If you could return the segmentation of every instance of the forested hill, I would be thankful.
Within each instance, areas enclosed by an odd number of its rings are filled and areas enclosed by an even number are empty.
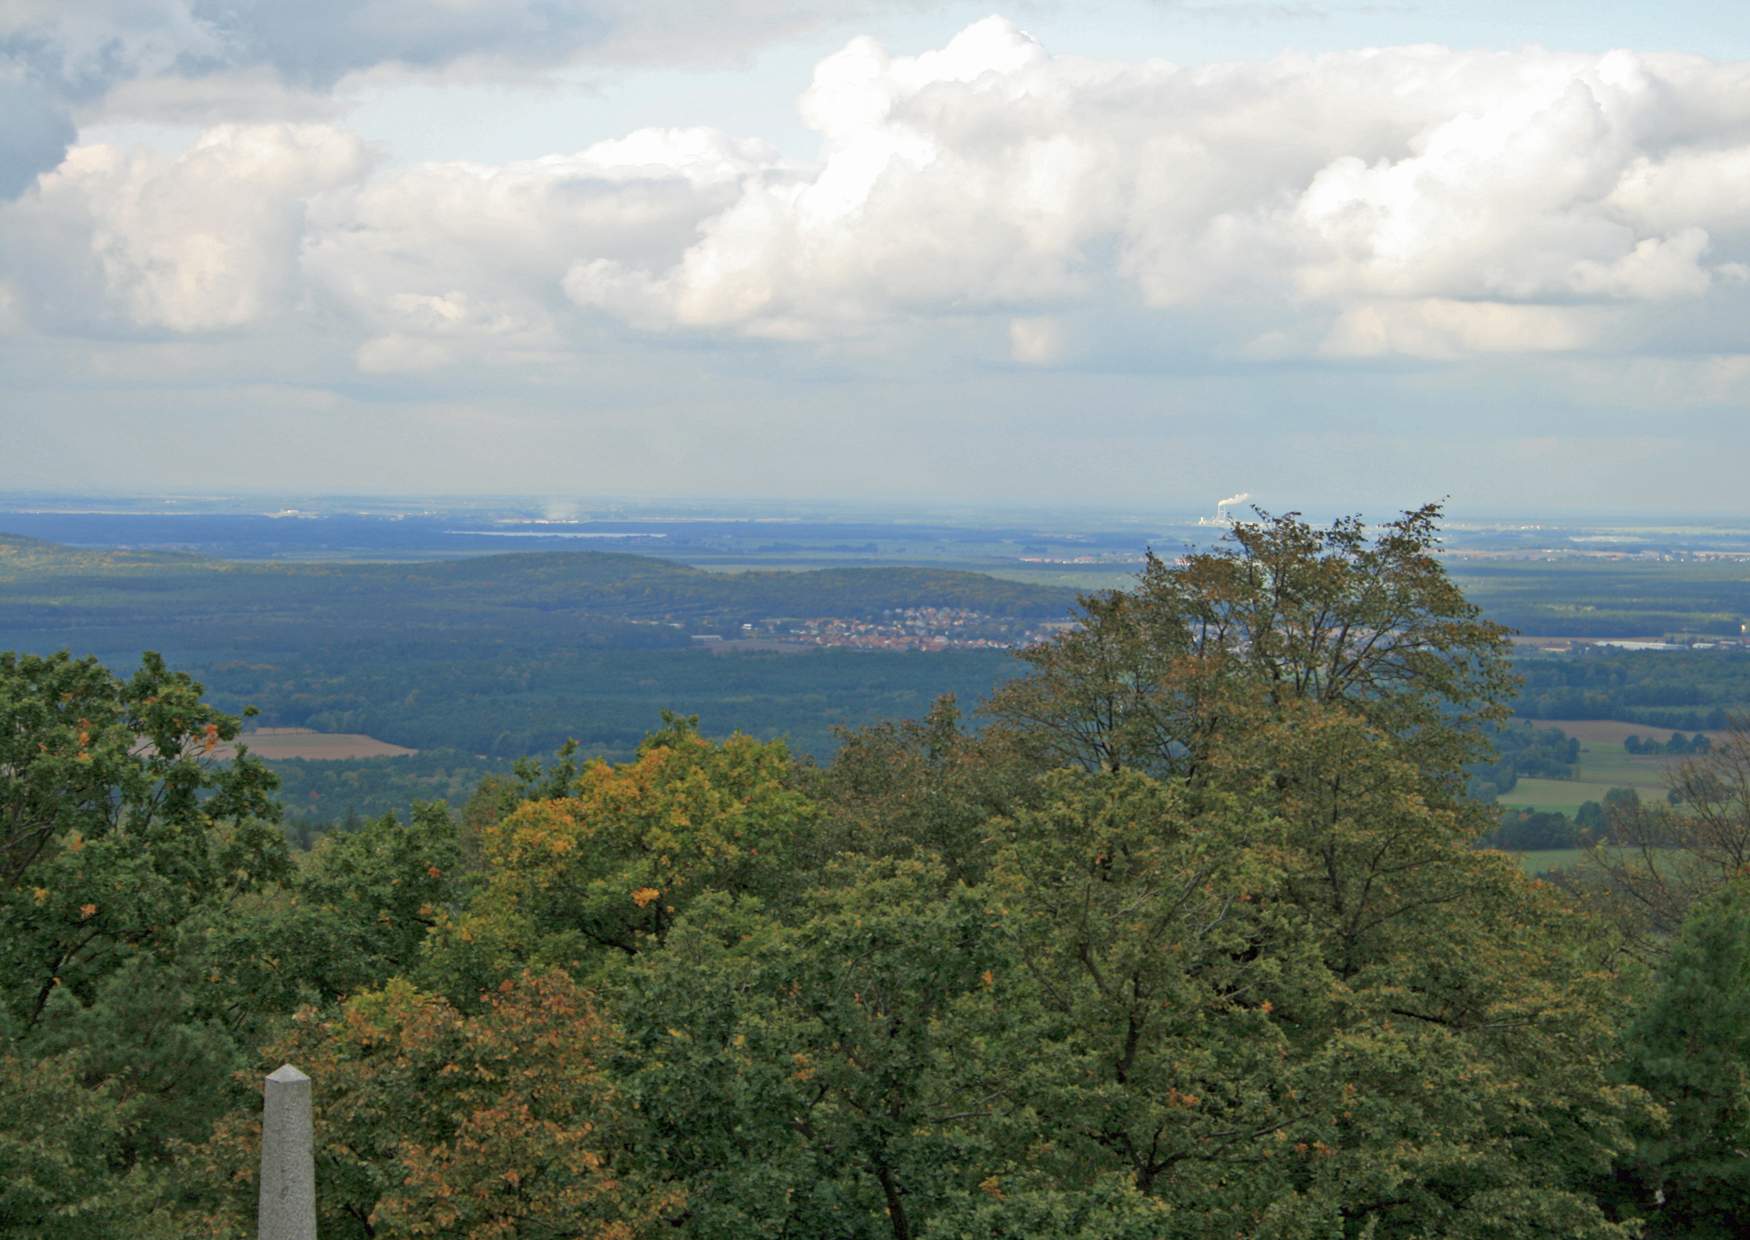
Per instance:
[[[954,649],[902,658],[843,651],[712,656],[695,637],[787,632],[799,618],[892,624],[886,612],[935,608],[975,613],[966,636],[1011,643],[1071,610],[1074,591],[1004,581],[969,572],[900,567],[723,574],[636,555],[597,552],[513,553],[426,563],[238,562],[176,554],[84,550],[7,537],[0,549],[0,650],[91,654],[118,668],[132,667],[147,649],[196,674],[225,709],[258,706],[262,723],[364,732],[420,750],[447,749],[504,759],[545,752],[574,737],[590,752],[627,753],[667,706],[698,713],[710,735],[786,736],[802,751],[824,757],[836,746],[832,728],[922,713],[936,693],[952,691],[971,705],[1014,670],[1007,652],[961,641]]]
[[[426,563],[245,563],[158,552],[91,551],[0,534],[0,575],[12,599],[57,606],[101,606],[125,599],[134,607],[148,597],[171,607],[245,603],[254,609],[270,604],[331,609],[393,601],[399,610],[430,605],[581,609],[598,616],[631,619],[768,616],[867,616],[889,609],[921,607],[962,608],[1008,618],[1061,618],[1075,602],[1074,590],[1006,581],[973,572],[915,568],[853,568],[790,572],[715,573],[650,557],[593,551],[512,553]]]
[[[1068,613],[1076,598],[1074,590],[1012,582],[973,572],[908,567],[719,573],[630,554],[591,552],[551,552],[500,555],[406,567],[404,584],[446,595],[464,595],[483,586],[493,591],[513,591],[515,600],[529,606],[567,606],[581,603],[634,618],[732,613],[768,616],[868,616],[890,609],[921,607],[962,608],[1010,618],[1058,619]],[[370,566],[379,577],[391,566]]]
[[[60,573],[117,569],[126,567],[143,568],[193,565],[201,562],[199,557],[173,552],[108,549],[97,550],[69,547],[29,537],[0,533],[0,582],[8,582],[22,575],[38,573]]]

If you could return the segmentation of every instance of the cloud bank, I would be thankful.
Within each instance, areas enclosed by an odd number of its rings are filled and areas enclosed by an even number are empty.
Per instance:
[[[1711,353],[1744,351],[1750,224],[1750,66],[1674,56],[1465,53],[1423,46],[1203,67],[1056,59],[1013,24],[992,17],[922,56],[897,56],[861,38],[819,64],[799,106],[820,141],[820,159],[799,167],[760,141],[705,129],[642,131],[574,153],[507,165],[431,164],[381,171],[359,141],[331,123],[217,125],[177,155],[79,145],[4,212],[6,264],[17,316],[46,333],[236,333],[321,324],[366,372],[412,371],[498,358],[555,357],[634,334],[878,353],[934,345],[1041,367],[1083,363],[1115,348],[1155,350],[1168,359],[1455,359],[1480,355],[1663,352],[1680,323]],[[491,47],[497,8],[457,7],[454,47]],[[441,27],[419,54],[439,58],[451,44]],[[392,4],[354,13],[395,25]],[[271,40],[290,68],[305,54]]]
[[[1158,419],[1238,398],[1280,453],[1384,451],[1372,410],[1394,403],[1497,405],[1529,435],[1501,476],[1545,477],[1561,441],[1539,409],[1586,409],[1617,428],[1615,466],[1627,477],[1658,452],[1619,433],[1651,410],[1740,410],[1750,394],[1750,68],[1693,56],[1400,47],[1205,65],[1056,57],[1008,19],[988,18],[916,56],[856,38],[795,84],[817,156],[797,161],[759,137],[706,127],[647,129],[538,160],[396,164],[343,123],[270,91],[250,96],[264,114],[210,125],[181,147],[78,142],[46,158],[65,132],[11,157],[46,164],[0,212],[0,355],[17,386],[68,401],[75,382],[217,409],[228,399],[315,415],[363,400],[427,410],[433,425],[510,427],[514,408],[615,412],[623,444],[647,450],[653,423],[676,427],[666,449],[675,460],[749,412],[805,435],[803,405],[851,408],[879,386],[910,382],[932,402],[909,435],[985,435],[1028,399],[1052,391],[1058,412],[1095,401],[1141,438]],[[0,98],[38,99],[18,67],[113,110],[147,94],[254,73],[305,100],[371,65],[540,64],[580,54],[643,56],[679,8],[465,4],[410,43],[400,0],[334,8],[340,35],[279,28],[283,7],[161,1],[157,22],[124,23],[119,0],[102,37],[66,19],[0,78]],[[744,0],[747,41],[796,17],[792,7]],[[1064,451],[1044,422],[1014,434],[1044,461]],[[1297,415],[1324,429],[1314,446],[1283,430]],[[1410,460],[1417,434],[1395,432],[1388,450]],[[819,433],[821,454],[842,450],[843,430]]]

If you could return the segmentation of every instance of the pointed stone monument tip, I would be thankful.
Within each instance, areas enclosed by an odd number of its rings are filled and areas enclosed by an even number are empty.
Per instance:
[[[266,1080],[277,1083],[296,1083],[307,1082],[310,1078],[288,1062],[267,1076]]]

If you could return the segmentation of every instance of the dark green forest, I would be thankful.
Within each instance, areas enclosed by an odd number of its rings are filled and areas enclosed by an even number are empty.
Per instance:
[[[1025,651],[974,727],[948,695],[911,720],[855,728],[823,763],[746,733],[713,739],[691,715],[670,713],[622,760],[572,750],[481,779],[459,811],[435,801],[291,847],[274,774],[252,758],[212,760],[241,724],[156,655],[119,668],[65,654],[0,656],[0,1236],[52,1240],[253,1236],[262,1075],[289,1060],[314,1079],[322,1236],[967,1238],[1737,1236],[1750,1206],[1750,732],[1685,757],[1669,804],[1613,803],[1607,847],[1560,883],[1535,880],[1484,842],[1501,818],[1470,790],[1496,739],[1528,768],[1572,757],[1563,741],[1508,724],[1516,684],[1506,634],[1455,586],[1436,555],[1437,508],[1376,528],[1275,518],[1239,526],[1217,551],[1148,566],[1133,588],[1085,598],[1076,625]]]
[[[736,635],[744,623],[791,617],[871,618],[900,607],[962,608],[1017,624],[1062,620],[1075,603],[1075,592],[950,571],[896,568],[717,574],[638,556],[587,552],[516,554],[425,564],[248,564],[157,554],[84,552],[0,536],[0,647],[45,654],[65,647],[125,668],[148,648],[200,676],[215,703],[234,713],[255,705],[261,724],[363,732],[408,747],[449,749],[501,761],[550,751],[574,738],[589,751],[627,757],[665,706],[699,712],[709,732],[786,736],[799,751],[824,758],[832,750],[832,728],[919,713],[942,691],[980,699],[1010,671],[1001,651],[949,650],[922,657],[825,651],[796,655],[711,655],[692,637]]]
[[[1527,635],[1599,638],[1639,638],[1684,635],[1738,638],[1741,624],[1750,620],[1750,574],[1741,560],[1641,559],[1604,558],[1574,559],[1543,558],[1490,561],[1467,559],[1457,575],[1461,586],[1489,615]]]
[[[1530,719],[1607,718],[1647,724],[1648,733],[1722,728],[1750,702],[1750,657],[1736,649],[1651,652],[1589,651],[1575,657],[1525,659],[1517,667],[1524,681],[1515,706],[1519,714]]]
[[[1520,719],[1488,730],[1490,752],[1466,768],[1471,778],[1470,791],[1477,799],[1488,800],[1512,789],[1520,777],[1570,778],[1574,774],[1579,755],[1579,743],[1556,728],[1534,726]]]

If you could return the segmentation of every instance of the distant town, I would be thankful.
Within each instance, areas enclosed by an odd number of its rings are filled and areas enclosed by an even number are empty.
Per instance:
[[[943,607],[920,607],[883,610],[877,618],[859,619],[841,617],[773,618],[741,624],[739,636],[695,635],[694,640],[726,651],[782,648],[827,647],[886,651],[1007,650],[1021,649],[1043,641],[1068,622],[1012,619],[970,609]]]

